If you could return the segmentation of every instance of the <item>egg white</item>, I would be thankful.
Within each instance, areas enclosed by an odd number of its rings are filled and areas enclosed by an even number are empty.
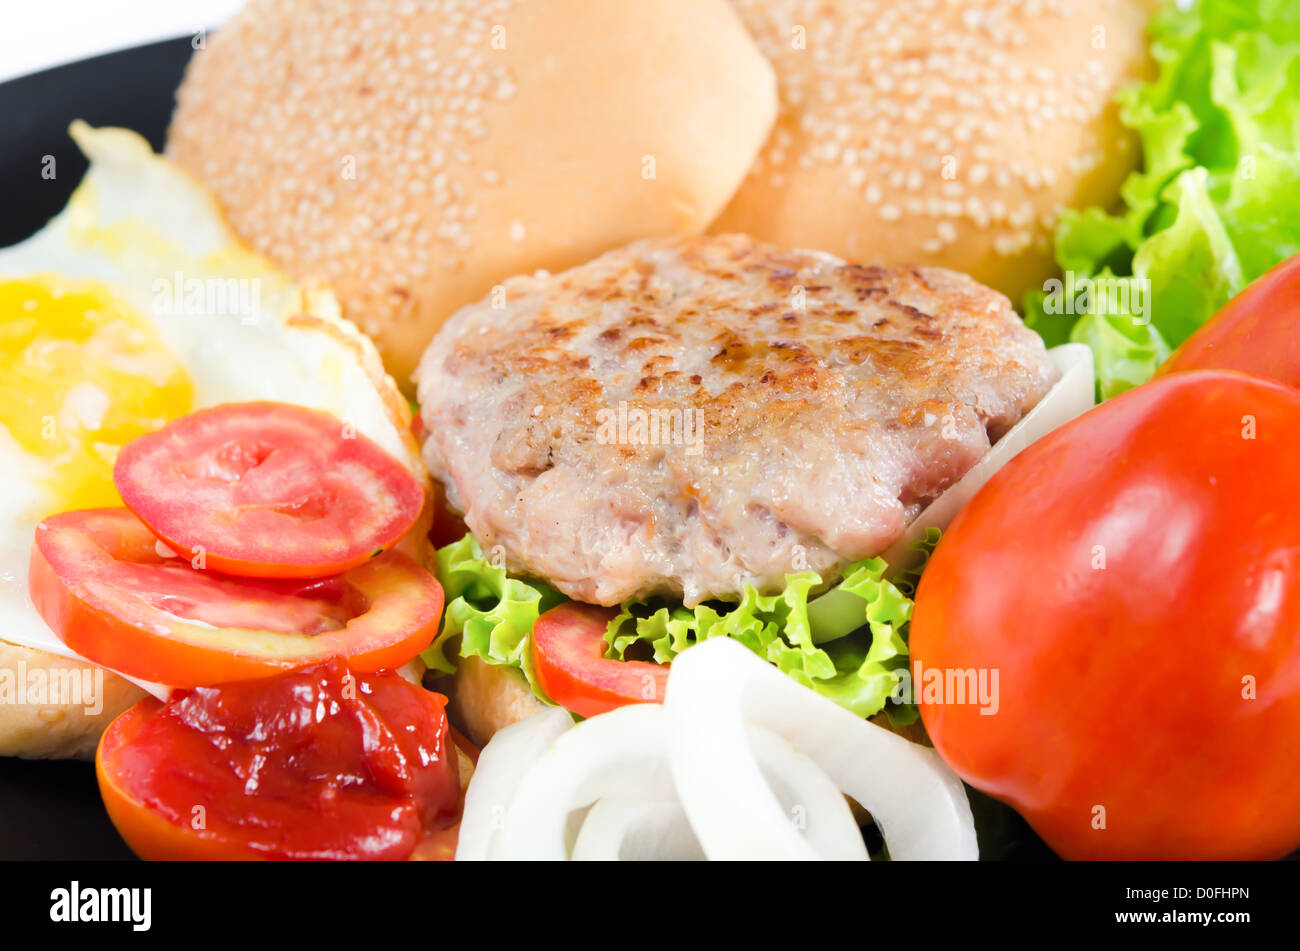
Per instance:
[[[373,344],[341,316],[335,296],[323,287],[299,286],[262,257],[243,246],[227,224],[210,194],[189,176],[152,151],[145,139],[125,129],[93,129],[78,121],[69,131],[90,161],[90,169],[63,211],[30,239],[0,251],[0,280],[51,275],[64,279],[99,281],[154,329],[185,368],[194,389],[194,409],[227,401],[276,400],[332,412],[381,445],[424,479],[425,474],[409,430],[409,409],[383,368]],[[31,605],[26,586],[27,566],[37,517],[32,515],[50,506],[42,478],[49,464],[28,454],[0,424],[0,640],[67,657],[78,657],[55,637]],[[188,286],[212,287],[231,280],[254,282],[256,310],[227,306],[218,314],[182,292]],[[165,695],[166,687],[140,682],[154,694]],[[163,289],[180,287],[180,297]]]

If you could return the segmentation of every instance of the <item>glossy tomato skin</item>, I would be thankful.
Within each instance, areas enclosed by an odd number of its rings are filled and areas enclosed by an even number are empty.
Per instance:
[[[1067,858],[1160,859],[1277,858],[1300,846],[1300,509],[1294,497],[1300,474],[1300,391],[1233,372],[1176,374],[1123,394],[1052,433],[1016,457],[977,494],[950,526],[921,579],[910,636],[910,652],[923,671],[996,670],[998,687],[995,713],[971,703],[930,703],[920,685],[922,718],[937,749],[966,781],[1017,808],[1055,851]]]
[[[264,859],[262,855],[243,842],[213,835],[203,835],[181,823],[173,823],[140,802],[122,788],[112,766],[122,748],[132,742],[142,727],[163,705],[156,698],[147,697],[123,713],[111,723],[101,738],[96,757],[96,774],[105,808],[118,832],[137,856],[148,861],[247,861]]]
[[[669,666],[641,661],[623,661],[605,658],[604,636],[608,623],[617,613],[615,609],[574,602],[567,602],[542,614],[534,626],[532,641],[534,668],[542,691],[556,703],[583,717],[590,717],[631,703],[662,702],[667,684]]]
[[[114,482],[125,504],[170,548],[187,556],[201,551],[209,569],[243,577],[325,578],[364,564],[396,543],[413,527],[425,503],[423,484],[401,462],[368,437],[328,413],[293,404],[262,401],[224,404],[199,409],[125,445],[114,465]]]
[[[332,579],[239,579],[193,568],[188,561],[159,555],[152,534],[125,508],[102,508],[60,513],[39,524],[29,566],[28,586],[33,605],[65,644],[93,662],[130,675],[175,687],[189,688],[270,676],[344,656],[355,671],[399,668],[431,642],[441,617],[444,595],[435,577],[404,554],[394,550]]]
[[[149,697],[114,721],[102,738],[96,761],[102,795],[111,818],[132,849],[143,858],[158,860],[221,859],[403,859],[424,848],[423,857],[439,857],[449,842],[453,848],[461,798],[458,766],[444,710],[446,700],[390,673],[354,676],[339,660],[268,681],[223,685],[182,694],[165,704]]]
[[[1199,330],[1183,343],[1158,371],[1159,375],[1196,369],[1224,369],[1244,372],[1300,387],[1300,335],[1296,329],[1300,321],[1300,255],[1295,255],[1254,281]]]

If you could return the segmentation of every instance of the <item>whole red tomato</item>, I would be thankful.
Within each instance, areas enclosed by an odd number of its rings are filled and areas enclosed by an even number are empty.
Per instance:
[[[914,661],[956,683],[956,671],[985,669],[997,690],[992,703],[956,703],[955,691],[928,698],[921,682],[922,716],[936,748],[965,780],[1017,808],[1056,852],[1068,858],[1272,858],[1300,847],[1300,459],[1300,390],[1226,371],[1174,374],[1112,399],[1033,445],[1001,470],[961,512],[936,550],[920,583],[909,641]]]

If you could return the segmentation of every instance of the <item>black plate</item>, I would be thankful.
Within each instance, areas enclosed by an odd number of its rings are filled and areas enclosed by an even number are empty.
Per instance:
[[[6,128],[0,155],[0,246],[11,244],[38,230],[63,207],[86,170],[86,161],[67,134],[68,123],[79,117],[94,125],[125,126],[144,134],[156,149],[161,148],[173,103],[173,94],[192,51],[189,37],[152,44],[77,62],[0,84],[0,113]],[[0,859],[121,859],[133,857],[110,823],[99,797],[93,767],[90,763],[30,761],[0,758]],[[46,156],[54,156],[54,179],[43,177],[42,170],[50,165]]]
[[[66,132],[68,125],[78,117],[95,126],[124,126],[143,134],[157,151],[163,144],[177,86],[193,50],[189,36],[84,60],[0,84],[0,115],[5,121],[5,140],[0,152],[0,248],[36,232],[65,205],[88,165]],[[89,763],[31,761],[0,757],[0,859],[120,859],[133,857],[110,823],[99,796],[93,768]],[[985,858],[1051,859],[1051,853],[1014,812],[984,797],[972,795]],[[49,155],[54,157],[55,178],[42,176]]]
[[[86,161],[67,134],[68,125],[78,117],[95,126],[124,126],[147,137],[156,150],[162,147],[173,104],[173,96],[192,51],[189,37],[156,43],[69,64],[0,84],[0,115],[4,122],[4,138],[0,153],[0,208],[0,246],[11,244],[38,230],[63,207],[87,168]],[[55,178],[43,178],[42,169],[48,166],[47,155],[54,158]]]

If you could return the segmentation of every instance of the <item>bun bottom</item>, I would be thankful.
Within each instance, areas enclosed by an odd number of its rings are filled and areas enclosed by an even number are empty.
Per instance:
[[[0,641],[0,756],[40,759],[93,759],[101,734],[113,719],[147,695],[145,691],[118,675],[84,661],[71,659]]]
[[[446,688],[450,701],[450,711],[459,728],[480,750],[496,732],[549,708],[535,696],[522,672],[514,667],[489,664],[477,657],[471,656],[458,659],[456,675],[435,685],[440,689]]]

